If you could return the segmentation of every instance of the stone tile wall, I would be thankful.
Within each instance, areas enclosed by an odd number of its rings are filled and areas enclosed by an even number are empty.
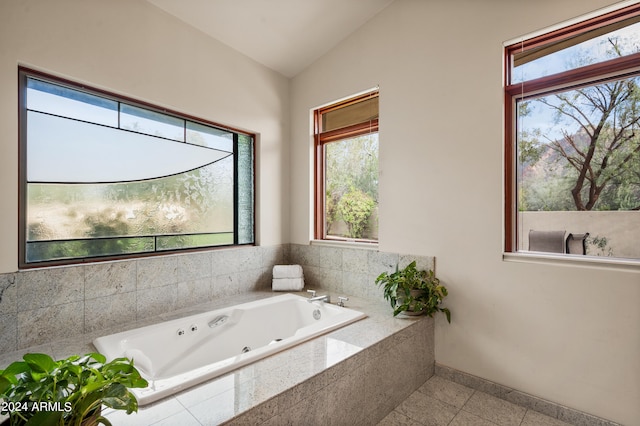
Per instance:
[[[382,271],[394,271],[397,264],[402,267],[415,259],[423,269],[434,268],[434,258],[381,252],[367,249],[288,244],[275,246],[242,247],[129,260],[27,270],[11,273],[0,274],[0,354],[107,329],[116,329],[129,323],[227,296],[259,290],[269,290],[271,283],[271,270],[274,264],[300,264],[303,268],[306,288],[330,292],[334,299],[343,294],[369,298],[385,303],[381,289],[374,285],[375,279]]]
[[[397,264],[401,269],[415,259],[418,269],[435,269],[435,258],[431,256],[421,256],[375,251],[377,250],[333,247],[314,245],[304,245],[290,244],[285,259],[289,263],[302,265],[305,279],[305,288],[321,289],[329,292],[333,295],[346,294],[378,300],[382,300],[382,289],[375,285],[375,278],[383,272],[394,272]]]
[[[394,334],[317,374],[299,385],[289,389],[225,423],[229,425],[243,425],[252,424],[265,426],[290,424],[363,425],[375,425],[435,373],[433,318],[423,317],[408,327]]]
[[[219,297],[270,288],[271,266],[284,262],[285,246],[256,247],[252,246],[110,262],[102,262],[83,265],[36,269],[0,274],[0,353],[10,352],[49,342],[122,325],[164,313],[213,300]]]

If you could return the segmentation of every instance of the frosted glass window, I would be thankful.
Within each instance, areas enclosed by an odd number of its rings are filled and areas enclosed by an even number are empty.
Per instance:
[[[27,111],[29,142],[27,152],[27,179],[32,182],[54,182],[85,183],[134,181],[157,178],[196,169],[231,155],[231,153],[177,142],[144,134],[123,131],[115,128],[94,125],[90,123],[54,116],[33,111]]]
[[[118,127],[118,102],[59,85],[35,79],[27,79],[27,106],[29,110],[42,112],[108,126]]]
[[[134,107],[126,104],[121,105],[120,127],[124,129],[155,136],[185,142],[185,137],[184,133],[185,125],[185,121],[181,119],[164,114],[151,111],[147,109]]]
[[[66,82],[64,86],[31,77],[28,72],[22,71],[20,80],[26,95],[21,101],[20,156],[22,161],[20,185],[21,209],[20,265],[24,267],[39,265],[74,263],[90,258],[119,258],[148,253],[228,245],[254,243],[254,137],[219,127],[184,119],[175,113],[168,114],[143,107],[122,103],[115,97],[103,97],[102,92],[90,93],[90,88],[74,89]],[[109,121],[103,118],[110,114],[116,114]]]
[[[238,146],[238,161],[239,165],[238,170],[238,211],[239,209],[238,219],[239,223],[238,228],[238,238],[240,244],[254,243],[254,197],[253,184],[254,180],[253,169],[253,164],[254,160],[253,155],[253,139],[246,135],[239,135]]]
[[[186,138],[187,143],[198,145],[229,152],[233,152],[233,133],[231,132],[187,121],[186,126]]]

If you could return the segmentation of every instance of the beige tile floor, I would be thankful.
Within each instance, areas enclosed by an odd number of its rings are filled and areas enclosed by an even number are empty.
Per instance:
[[[380,426],[522,426],[568,426],[569,424],[490,395],[450,381],[438,376],[432,376],[426,383],[413,393],[377,425]]]

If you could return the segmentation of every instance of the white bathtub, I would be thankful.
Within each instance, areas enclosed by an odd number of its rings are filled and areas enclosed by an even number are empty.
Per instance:
[[[366,317],[364,313],[321,302],[310,302],[305,298],[291,293],[277,296],[191,316],[97,338],[93,342],[98,351],[110,359],[121,357],[132,358],[136,367],[150,383],[146,389],[132,389],[141,405],[147,404],[186,388],[218,376],[272,354]]]

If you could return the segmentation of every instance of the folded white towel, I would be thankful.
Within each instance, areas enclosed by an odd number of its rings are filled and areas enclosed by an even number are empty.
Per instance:
[[[272,281],[272,291],[301,291],[304,286],[304,282],[303,278],[273,278]]]
[[[303,271],[301,265],[275,265],[273,268],[273,279],[286,278],[303,278]]]

